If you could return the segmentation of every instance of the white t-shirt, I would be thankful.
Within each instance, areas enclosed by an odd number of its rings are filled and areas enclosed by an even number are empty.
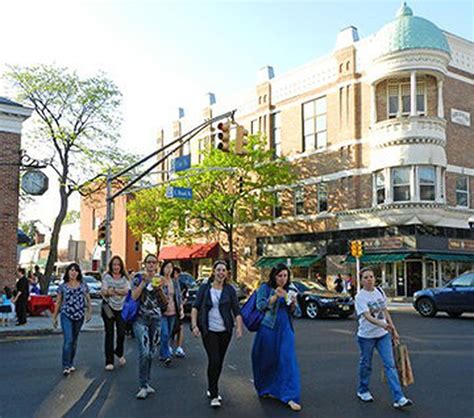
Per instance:
[[[359,324],[357,336],[364,338],[378,338],[383,336],[388,333],[385,329],[373,324],[367,320],[363,314],[368,311],[375,319],[386,322],[384,311],[387,307],[387,299],[384,293],[377,288],[372,291],[368,291],[361,289],[355,297],[355,306]]]
[[[222,290],[215,289],[211,286],[210,292],[212,303],[212,307],[209,311],[208,318],[208,330],[215,332],[220,332],[227,331],[222,317],[219,310],[219,304],[220,298],[222,294]]]

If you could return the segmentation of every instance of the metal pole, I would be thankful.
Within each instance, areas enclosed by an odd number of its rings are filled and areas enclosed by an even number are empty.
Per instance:
[[[360,276],[360,258],[358,257],[356,257],[356,268],[357,286],[357,292],[361,291],[360,290],[360,281],[361,283]]]
[[[106,229],[105,246],[106,258],[105,256],[106,264],[110,260],[111,254],[111,230],[112,212],[112,208],[113,200],[111,196],[112,192],[112,180],[111,171],[109,170],[107,175],[106,184]]]

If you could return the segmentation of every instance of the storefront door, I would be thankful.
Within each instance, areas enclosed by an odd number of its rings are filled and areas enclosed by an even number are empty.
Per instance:
[[[407,289],[406,296],[411,297],[417,291],[422,289],[422,261],[406,261],[406,281]]]

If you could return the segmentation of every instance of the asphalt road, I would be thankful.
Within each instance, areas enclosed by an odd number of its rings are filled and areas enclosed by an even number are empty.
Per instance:
[[[380,362],[376,355],[371,388],[376,402],[362,405],[355,396],[358,353],[354,336],[355,320],[330,319],[314,321],[300,320],[295,321],[298,357],[302,376],[302,399],[303,409],[298,415],[277,401],[258,399],[253,389],[250,356],[253,335],[247,333],[241,341],[233,340],[227,356],[221,383],[221,392],[224,399],[223,408],[211,411],[205,396],[206,383],[205,374],[206,358],[200,341],[189,336],[186,343],[187,359],[176,359],[171,368],[165,369],[156,362],[152,371],[153,384],[158,392],[144,401],[136,401],[137,381],[137,353],[134,340],[127,340],[126,353],[129,362],[124,368],[111,373],[104,370],[102,348],[103,332],[87,332],[80,335],[77,359],[77,372],[66,378],[62,378],[60,363],[62,337],[58,335],[0,338],[0,418],[119,417],[184,417],[188,418],[215,417],[237,418],[278,417],[344,418],[349,417],[373,418],[408,417],[445,418],[474,418],[474,317],[451,319],[442,316],[426,319],[410,312],[393,313],[404,341],[408,344],[414,369],[416,382],[405,391],[416,404],[408,411],[396,411],[391,406],[388,388],[381,383]]]

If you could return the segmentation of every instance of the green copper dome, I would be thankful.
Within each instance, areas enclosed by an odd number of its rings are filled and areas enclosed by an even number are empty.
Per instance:
[[[384,26],[375,36],[377,50],[377,56],[381,56],[404,50],[417,49],[432,49],[442,51],[450,54],[450,49],[446,37],[438,27],[431,22],[421,17],[413,16],[412,10],[404,3],[396,14],[396,19],[392,22]]]

